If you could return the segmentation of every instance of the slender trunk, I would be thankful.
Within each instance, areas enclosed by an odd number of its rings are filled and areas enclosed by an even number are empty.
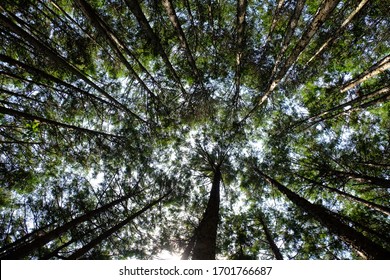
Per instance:
[[[374,162],[370,161],[358,161],[360,162],[356,162],[358,163],[356,164],[363,165],[376,168],[385,168],[390,169],[390,164]]]
[[[149,88],[145,83],[139,76],[125,57],[121,51],[122,50],[126,49],[128,54],[129,52],[132,57],[134,56],[128,49],[125,45],[114,33],[108,26],[85,0],[75,0],[81,9],[83,13],[91,23],[99,32],[101,34],[105,37],[109,44],[121,61],[125,66],[128,70],[133,78],[137,80],[138,82],[152,98],[156,100],[161,104],[160,100]]]
[[[236,87],[235,92],[234,103],[237,104],[239,99],[240,91],[241,80],[242,62],[243,55],[244,51],[245,41],[245,28],[246,24],[245,20],[246,16],[246,12],[248,1],[246,0],[239,0],[237,3],[237,9],[236,30],[237,28],[236,37],[236,43],[237,47],[236,58],[236,66],[235,83]]]
[[[17,248],[12,248],[0,253],[0,259],[21,259],[29,255],[29,253],[43,246],[56,238],[60,237],[64,233],[68,230],[75,227],[81,223],[86,221],[97,215],[122,202],[135,195],[132,193],[103,206],[94,210],[88,212],[78,217],[51,231],[37,237],[27,244],[24,245]]]
[[[296,61],[300,55],[309,43],[315,34],[330,15],[333,10],[336,6],[340,0],[324,0],[320,7],[317,11],[312,21],[309,26],[305,31],[297,43],[294,49],[290,55],[287,59],[283,66],[279,71],[277,75],[270,85],[271,92],[276,86],[279,82],[285,75],[291,67]]]
[[[108,105],[117,107],[118,109],[118,106],[98,97],[91,94],[84,90],[74,86],[62,80],[43,71],[30,65],[28,65],[20,61],[14,59],[10,57],[3,54],[0,54],[0,61],[2,61],[8,63],[9,65],[16,66],[23,69],[33,75],[36,75],[47,80],[66,87],[87,97]],[[30,82],[40,85],[47,86],[45,85],[32,80],[27,80]]]
[[[374,65],[344,85],[341,89],[341,93],[343,93],[349,90],[367,80],[381,73],[390,68],[390,54],[379,61]]]
[[[349,111],[367,107],[376,104],[381,101],[386,101],[390,96],[390,86],[386,86],[368,94],[362,95],[356,98],[342,104],[334,107],[330,109],[300,121],[298,125],[301,125],[305,123],[309,123],[309,126],[305,127],[305,129],[327,119],[333,118]],[[365,103],[360,103],[367,100],[371,100]]]
[[[33,232],[28,233],[20,238],[9,244],[7,244],[1,248],[0,249],[0,256],[5,252],[11,250],[16,250],[14,249],[23,246],[28,243],[35,238],[45,232],[45,230],[49,227],[53,225],[53,222],[52,224],[46,225],[42,227],[32,231]]]
[[[282,45],[271,73],[271,78],[272,80],[275,76],[279,66],[282,60],[282,58],[290,44],[291,39],[297,25],[303,9],[304,8],[305,0],[298,0],[294,9],[293,15],[291,16],[288,24],[288,28],[284,36]]]
[[[242,119],[239,123],[242,124],[267,100],[279,83],[284,77],[293,64],[296,62],[299,56],[303,51],[309,43],[315,34],[330,15],[333,10],[336,6],[340,0],[324,0],[321,5],[310,24],[301,37],[292,51],[290,55],[286,60],[284,64],[278,69],[273,70],[276,74],[272,77],[271,77],[265,90],[262,96],[257,97],[257,101],[253,107]]]
[[[182,85],[180,79],[172,65],[170,61],[168,56],[164,50],[159,38],[154,32],[150,25],[137,0],[124,0],[129,9],[133,13],[142,29],[146,34],[154,48],[159,54],[163,60],[167,68],[168,68],[176,82],[177,82],[182,92],[185,97],[187,95],[185,90]]]
[[[12,116],[17,118],[21,117],[25,119],[33,121],[36,120],[42,123],[45,123],[51,125],[57,126],[74,130],[90,134],[103,136],[113,138],[119,139],[123,139],[123,137],[121,136],[116,135],[98,131],[88,129],[73,125],[63,123],[53,120],[23,112],[8,108],[1,106],[0,107],[0,113]]]
[[[188,61],[193,73],[194,73],[197,80],[203,86],[201,75],[198,69],[187,40],[176,13],[173,4],[171,0],[162,0],[162,3],[167,13],[172,24],[176,31],[178,37],[180,41],[181,47],[185,50],[187,58]]]
[[[56,257],[60,258],[59,252],[63,249],[67,247],[73,243],[77,242],[79,240],[75,239],[72,239],[67,242],[63,244],[57,248],[53,251],[45,255],[41,258],[39,259],[44,260],[48,260],[52,258]]]
[[[153,207],[154,206],[159,203],[171,193],[169,191],[168,193],[144,207],[121,222],[108,230],[104,232],[84,246],[78,250],[68,257],[68,259],[79,259],[84,256],[87,252],[96,246],[126,225],[134,219]]]
[[[217,167],[213,175],[213,179],[212,186],[209,199],[206,210],[200,223],[197,230],[197,234],[195,244],[193,251],[192,260],[215,260],[216,249],[217,229],[219,218],[220,191],[221,173],[219,167]]]
[[[328,229],[330,231],[334,233],[342,240],[351,246],[360,253],[367,259],[390,259],[390,252],[385,249],[348,225],[343,222],[338,218],[331,211],[320,205],[313,204],[287,188],[277,181],[262,172],[257,168],[254,170],[269,183],[290,199],[293,203],[312,216]]]
[[[267,241],[274,255],[277,260],[283,260],[283,256],[280,251],[275,242],[269,229],[267,225],[264,217],[262,213],[261,213],[258,218],[263,228],[264,232],[266,236]]]
[[[364,183],[378,186],[384,188],[390,188],[390,180],[382,178],[380,178],[372,176],[364,175],[352,172],[347,172],[335,170],[331,170],[330,172],[337,175],[337,176],[344,177],[351,179],[359,183]]]
[[[48,46],[43,43],[17,25],[11,20],[0,13],[0,23],[4,26],[10,31],[13,32],[31,44],[34,48],[42,53],[54,62],[61,66],[68,71],[73,75],[79,78],[96,90],[109,100],[120,107],[123,110],[142,122],[145,123],[147,122],[141,118],[141,117],[131,111],[131,110],[121,103],[92,81],[84,74],[78,69],[72,65],[67,62],[65,58],[59,55]],[[0,8],[2,8],[1,4]],[[11,16],[15,17],[14,15]]]
[[[370,0],[362,0],[356,8],[348,17],[337,30],[335,34],[334,34],[325,42],[323,44],[314,55],[310,58],[306,64],[306,66],[313,61],[315,61],[313,60],[324,52],[326,48],[333,44],[333,42],[337,40],[341,34],[345,31],[347,26],[352,20],[359,12],[369,1]]]
[[[269,44],[271,41],[272,36],[276,27],[278,20],[280,19],[279,16],[285,0],[279,0],[276,8],[272,16],[272,22],[270,28],[270,29],[266,38],[265,43],[263,47],[263,54],[260,60],[261,61],[263,61],[265,53],[266,53],[269,48]]]
[[[375,203],[366,200],[350,194],[340,190],[339,189],[330,187],[324,184],[318,182],[309,178],[307,178],[303,176],[298,176],[309,182],[316,185],[343,196],[351,201],[359,202],[360,203],[370,208],[381,212],[387,215],[390,215],[390,208],[385,206],[379,205]]]

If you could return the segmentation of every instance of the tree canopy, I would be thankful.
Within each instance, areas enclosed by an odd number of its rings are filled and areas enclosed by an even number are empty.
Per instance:
[[[388,0],[265,0],[203,0],[2,0],[0,7],[0,259],[156,259],[165,251],[180,255],[184,259],[390,259],[390,52]]]

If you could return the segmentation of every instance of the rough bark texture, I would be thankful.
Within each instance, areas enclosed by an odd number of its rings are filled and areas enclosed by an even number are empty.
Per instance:
[[[217,229],[219,218],[220,191],[221,172],[218,168],[214,171],[212,187],[209,199],[206,210],[200,223],[198,228],[196,242],[193,251],[192,260],[215,260],[216,248]]]

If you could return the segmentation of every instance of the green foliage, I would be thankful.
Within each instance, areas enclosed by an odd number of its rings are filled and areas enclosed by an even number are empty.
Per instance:
[[[130,194],[129,198],[68,229],[49,243],[28,253],[25,258],[66,258],[168,192],[169,196],[107,237],[84,255],[84,259],[156,259],[163,250],[182,254],[195,234],[208,202],[214,172],[217,168],[222,172],[220,218],[217,242],[218,258],[239,259],[275,259],[274,242],[285,259],[357,259],[361,258],[350,246],[334,235],[309,212],[304,211],[253,169],[257,168],[312,204],[326,206],[338,219],[389,251],[388,215],[361,202],[352,201],[349,195],[389,208],[390,147],[389,64],[375,73],[374,65],[389,55],[389,23],[385,1],[369,1],[345,27],[340,26],[357,7],[359,1],[341,1],[320,25],[310,26],[323,1],[306,1],[294,31],[289,29],[297,1],[286,1],[277,11],[278,1],[247,1],[243,34],[238,33],[237,1],[171,1],[181,28],[177,27],[160,1],[89,1],[40,0],[36,1],[6,1],[0,5],[0,212],[4,222],[1,226],[0,248],[31,234],[31,239],[57,228],[75,218]],[[312,27],[314,34],[307,43],[301,35]],[[95,13],[95,18],[87,15],[86,5]],[[141,11],[134,7],[139,2]]]

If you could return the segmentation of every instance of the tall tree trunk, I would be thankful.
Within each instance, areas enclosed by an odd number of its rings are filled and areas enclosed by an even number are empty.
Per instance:
[[[254,170],[269,183],[290,199],[296,205],[319,221],[323,225],[338,236],[342,240],[354,248],[358,252],[368,259],[390,259],[390,252],[380,246],[362,234],[340,220],[331,211],[320,205],[313,204],[287,188],[277,181],[265,174],[257,168]]]
[[[308,27],[302,35],[291,54],[287,59],[285,63],[279,72],[275,80],[271,84],[271,92],[275,88],[277,84],[285,75],[290,68],[296,61],[300,55],[306,47],[322,25],[329,16],[340,0],[324,0],[321,4],[320,8],[317,11],[313,19]]]
[[[237,105],[239,99],[240,93],[241,80],[242,70],[242,59],[244,54],[245,38],[245,32],[246,22],[245,20],[246,16],[246,12],[248,1],[246,0],[238,0],[237,4],[236,27],[237,31],[236,32],[236,46],[237,50],[236,55],[236,62],[235,85],[235,90],[234,103]]]
[[[340,190],[336,188],[330,187],[326,185],[306,177],[297,175],[298,176],[311,183],[318,186],[341,195],[351,201],[355,201],[360,203],[370,208],[381,212],[387,215],[390,215],[390,208],[385,206],[379,205],[375,203],[366,200],[350,194]]]
[[[213,178],[212,186],[209,199],[206,210],[200,223],[198,227],[197,234],[192,256],[193,260],[215,260],[216,249],[217,229],[219,218],[220,192],[221,172],[218,166],[214,171]]]
[[[274,255],[277,260],[283,260],[283,256],[280,251],[274,240],[270,231],[268,227],[264,217],[262,213],[261,213],[258,218],[263,228],[264,232],[266,236],[267,241]]]
[[[335,34],[331,34],[333,35],[325,42],[321,46],[315,54],[310,58],[306,64],[306,66],[313,61],[317,57],[323,53],[326,48],[330,46],[333,42],[337,40],[340,35],[345,31],[348,25],[352,20],[359,12],[369,1],[370,0],[362,0],[359,4],[355,9],[342,24],[337,30]]]
[[[56,121],[42,117],[37,116],[27,113],[8,108],[1,106],[0,107],[0,113],[16,117],[17,118],[21,117],[25,119],[33,121],[36,120],[42,123],[45,123],[51,125],[57,126],[74,130],[79,131],[83,133],[87,133],[95,135],[99,135],[107,137],[119,139],[123,139],[123,137],[121,136],[116,135],[103,132],[84,128],[78,126],[72,125],[67,124]]]
[[[0,53],[0,61],[6,62],[7,64],[21,68],[26,71],[32,75],[35,75],[39,77],[63,86],[67,88],[72,89],[72,95],[73,91],[78,92],[83,95],[93,100],[95,100],[101,103],[109,105],[114,107],[119,108],[118,106],[105,100],[100,98],[97,96],[93,95],[86,91],[64,81],[35,67],[14,59],[10,57]],[[33,80],[28,80],[29,82],[34,83],[38,85],[43,85],[49,87],[51,87],[38,82]]]
[[[125,196],[94,210],[88,212],[68,222],[63,225],[58,227],[51,231],[43,234],[37,237],[30,242],[22,246],[18,246],[13,248],[9,248],[5,251],[0,253],[0,259],[21,259],[29,255],[29,253],[43,246],[56,238],[60,237],[64,233],[68,230],[75,227],[81,223],[86,221],[97,215],[122,202],[135,195],[132,193]],[[17,241],[13,242],[17,244]]]
[[[178,84],[184,96],[187,95],[178,75],[177,74],[170,61],[168,56],[165,51],[161,43],[160,39],[154,32],[148,21],[139,4],[137,0],[125,0],[126,4],[130,10],[134,15],[143,31],[145,32],[151,43],[163,60],[166,66],[171,73],[174,79]]]
[[[286,51],[290,44],[291,39],[297,25],[303,9],[304,8],[305,0],[298,0],[294,9],[293,15],[290,17],[287,30],[286,31],[284,36],[282,45],[275,62],[273,69],[271,73],[271,79],[274,78],[277,71],[284,55]]]
[[[242,124],[267,100],[279,83],[284,77],[288,71],[297,60],[300,55],[304,50],[311,40],[315,34],[329,16],[340,0],[324,0],[319,8],[310,24],[296,44],[289,57],[285,60],[284,64],[278,64],[282,66],[278,69],[274,69],[275,74],[270,79],[264,92],[262,96],[258,96],[255,104],[251,110],[245,115],[239,123]]]
[[[107,92],[92,81],[84,74],[78,69],[72,65],[63,57],[58,54],[50,47],[33,36],[13,22],[13,21],[2,14],[0,14],[0,23],[4,26],[10,31],[18,35],[28,42],[37,50],[57,64],[65,69],[70,73],[75,76],[82,80],[120,108],[140,121],[146,124],[146,121],[139,116],[133,112],[123,104],[109,94]],[[13,14],[11,16],[17,20],[22,21]],[[1,3],[0,8],[2,8]]]
[[[144,207],[121,222],[108,230],[104,232],[84,246],[76,251],[72,255],[67,258],[69,259],[79,259],[84,256],[87,252],[96,246],[126,225],[134,219],[153,207],[154,206],[159,203],[170,194],[170,191],[164,195],[163,196]]]
[[[306,123],[308,124],[304,129],[304,130],[314,125],[327,119],[330,119],[346,113],[350,111],[368,107],[387,100],[390,98],[390,86],[385,86],[381,88],[367,94],[359,96],[349,101],[312,116],[305,119],[301,121],[293,127],[296,127]],[[368,102],[361,103],[366,100]]]
[[[340,177],[345,177],[359,183],[365,183],[378,186],[384,188],[390,189],[390,180],[382,178],[360,174],[352,172],[347,172],[335,170],[330,170],[330,172]]]
[[[105,37],[109,44],[121,61],[125,66],[128,70],[133,78],[141,85],[150,96],[152,98],[156,100],[161,104],[165,106],[161,101],[149,88],[133,68],[129,62],[125,57],[121,50],[126,50],[133,58],[135,57],[126,46],[100,17],[89,4],[86,0],[75,0],[81,9],[83,13],[95,28]],[[144,67],[143,70],[147,70]]]
[[[388,55],[382,59],[365,71],[359,75],[355,78],[348,82],[342,87],[341,92],[341,93],[345,92],[367,80],[381,73],[390,68],[390,55]]]
[[[185,51],[189,64],[195,76],[198,83],[200,83],[204,91],[205,91],[204,85],[203,84],[203,80],[200,73],[198,69],[187,40],[176,13],[173,4],[171,0],[162,0],[162,3],[167,13],[172,24],[176,31],[178,37],[180,41],[181,46]]]

